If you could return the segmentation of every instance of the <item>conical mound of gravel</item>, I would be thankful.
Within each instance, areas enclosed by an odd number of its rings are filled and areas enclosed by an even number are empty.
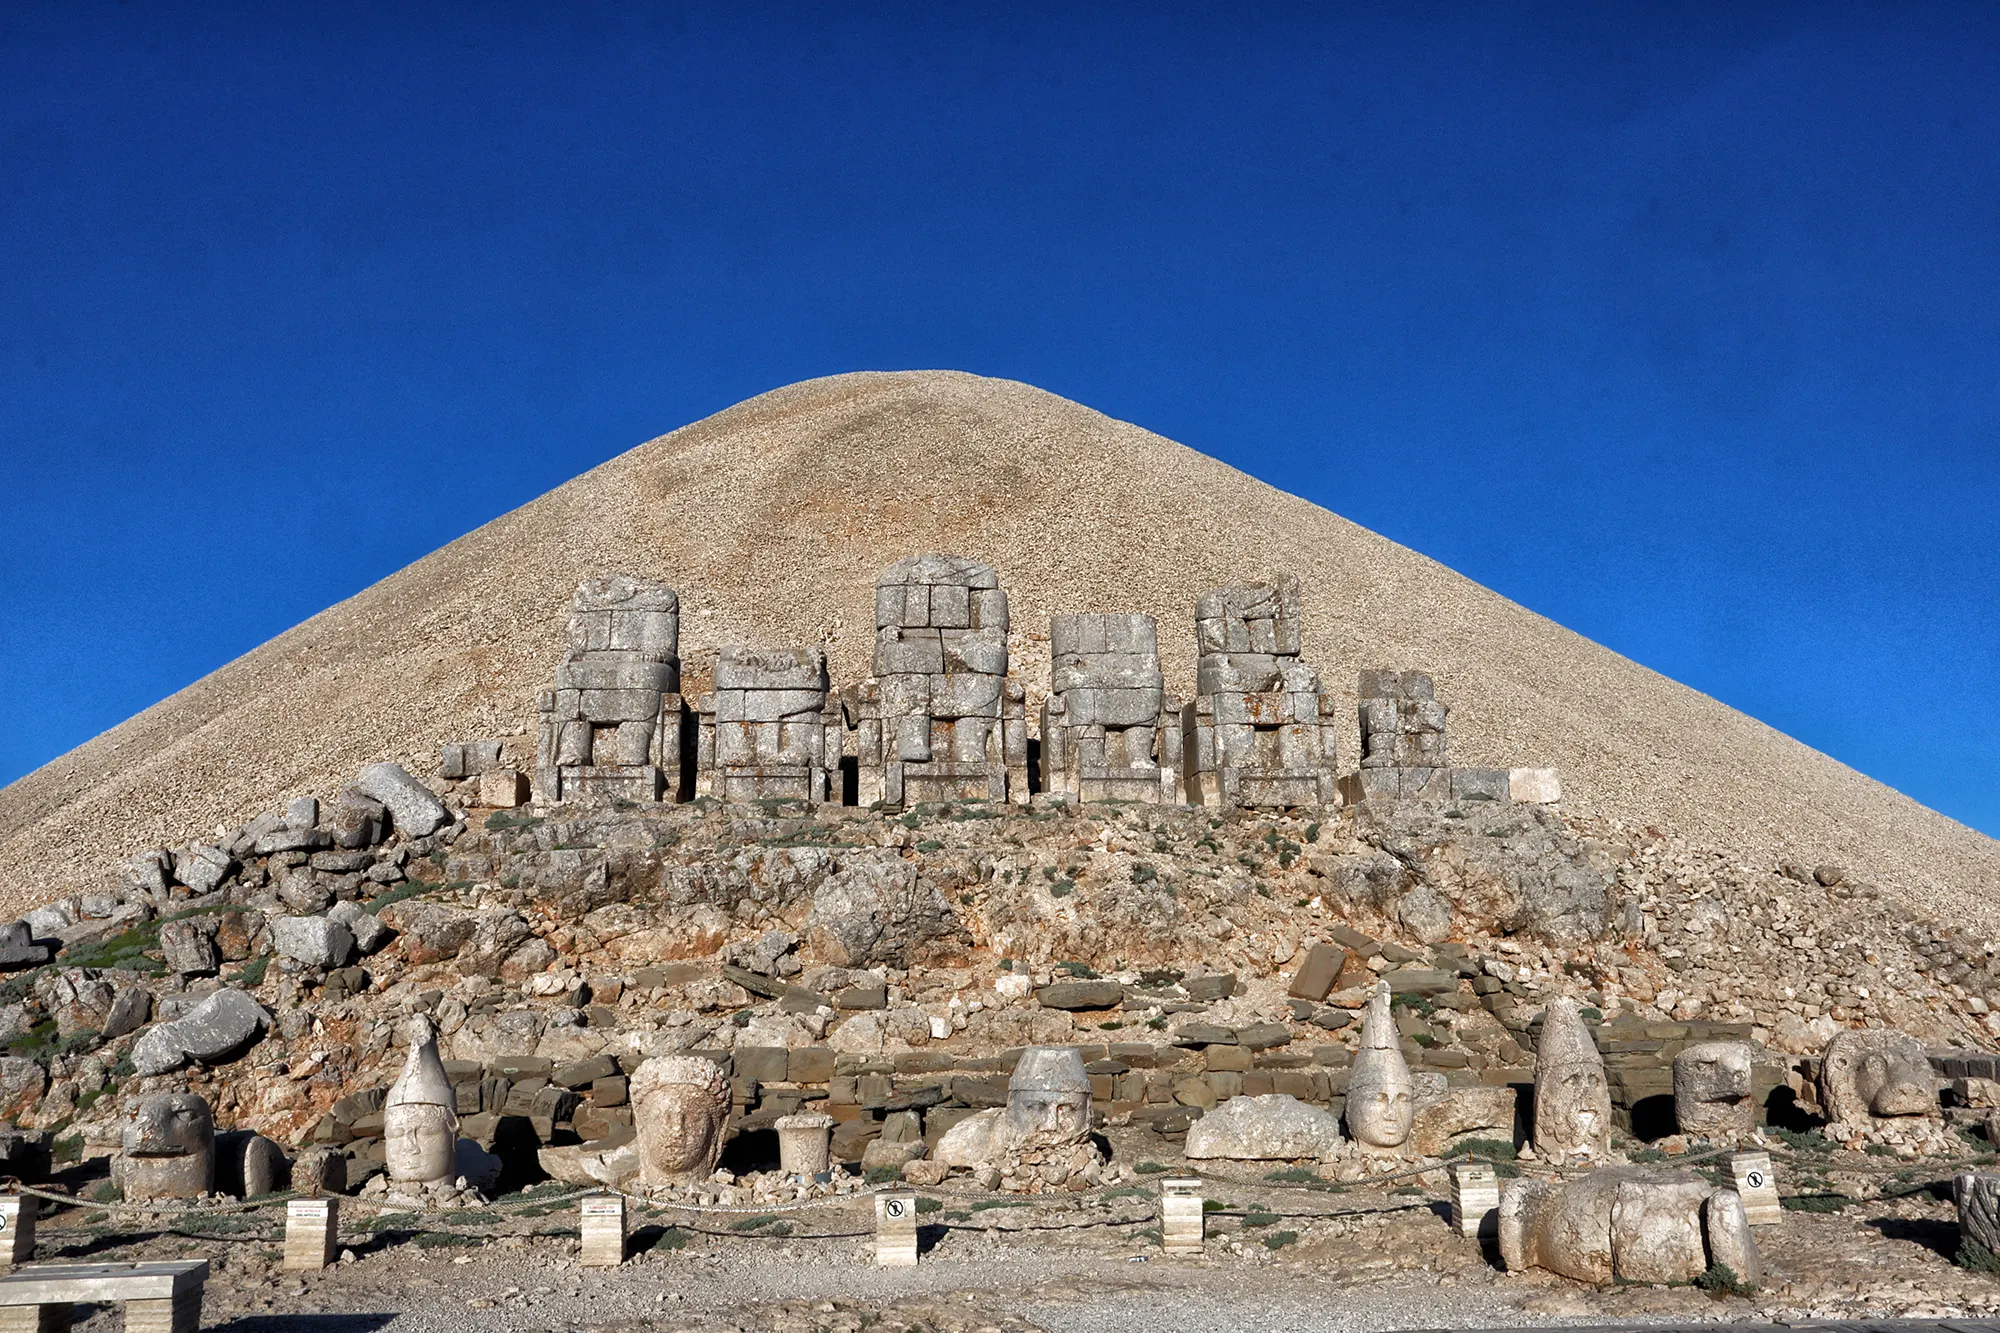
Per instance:
[[[1012,598],[1014,664],[1035,701],[1047,674],[1047,615],[1056,610],[1142,610],[1157,616],[1169,686],[1192,689],[1194,599],[1210,587],[1285,569],[1305,585],[1307,656],[1350,701],[1360,669],[1389,665],[1430,670],[1449,705],[1455,763],[1559,767],[1568,807],[1658,826],[1741,853],[1747,864],[1836,862],[1873,879],[1913,906],[1968,925],[1994,921],[2000,845],[1729,708],[1595,645],[1419,555],[1181,445],[1023,384],[945,371],[840,375],[780,389],[637,447],[394,574],[0,791],[0,912],[92,885],[132,850],[200,839],[297,794],[329,795],[368,762],[392,757],[433,773],[440,742],[504,735],[522,766],[532,766],[534,700],[558,661],[570,592],[579,580],[619,570],[679,589],[686,690],[700,690],[716,646],[730,642],[824,643],[836,684],[865,675],[872,642],[873,580],[882,567],[919,550],[945,550],[994,564]],[[1359,743],[1350,733],[1341,761],[1351,768]]]

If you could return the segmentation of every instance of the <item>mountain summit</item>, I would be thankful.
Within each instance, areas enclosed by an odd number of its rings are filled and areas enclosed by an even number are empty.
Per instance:
[[[136,849],[188,843],[297,794],[331,794],[366,763],[394,758],[431,772],[440,743],[498,735],[531,768],[536,697],[560,660],[571,591],[582,580],[618,571],[678,589],[688,692],[701,689],[718,646],[745,642],[823,644],[836,685],[868,672],[876,574],[914,551],[948,551],[994,565],[1012,599],[1014,665],[1036,703],[1048,680],[1047,617],[1057,611],[1138,610],[1157,616],[1167,685],[1187,695],[1193,687],[1195,598],[1213,586],[1288,571],[1303,581],[1305,655],[1344,702],[1343,767],[1358,755],[1351,705],[1359,671],[1388,665],[1428,670],[1451,707],[1454,762],[1558,767],[1569,808],[1671,830],[1760,864],[1837,862],[1873,879],[1914,908],[1968,925],[2000,923],[1984,889],[2000,883],[2000,844],[1699,693],[1633,663],[1392,542],[1186,447],[1027,385],[951,371],[848,374],[780,388],[642,445],[499,518],[292,629],[0,792],[1,913],[90,885]]]

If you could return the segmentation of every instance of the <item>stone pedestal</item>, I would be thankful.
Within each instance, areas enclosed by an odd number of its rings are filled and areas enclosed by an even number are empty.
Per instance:
[[[338,1249],[338,1201],[330,1198],[293,1199],[287,1203],[285,1238],[282,1265],[286,1271],[314,1271],[325,1268],[336,1261]]]
[[[585,1197],[581,1202],[581,1236],[580,1265],[584,1267],[616,1267],[624,1263],[627,1237],[627,1212],[625,1199],[619,1195]]]
[[[36,1246],[35,1225],[39,1209],[39,1200],[33,1196],[14,1195],[0,1197],[0,1270],[33,1261]]]
[[[789,1175],[816,1176],[830,1170],[830,1140],[835,1121],[829,1116],[814,1111],[782,1117],[774,1124],[778,1135],[781,1171]]]
[[[125,1304],[125,1333],[198,1333],[201,1320],[202,1290],[198,1286],[168,1298],[128,1300]]]
[[[0,1308],[0,1333],[68,1333],[72,1326],[73,1306],[69,1304],[46,1304],[37,1306],[19,1306]]]
[[[916,1267],[918,1260],[918,1248],[916,1196],[910,1190],[883,1191],[875,1195],[876,1233],[876,1263],[880,1266]]]
[[[1450,1167],[1450,1225],[1460,1236],[1475,1237],[1497,1233],[1500,1192],[1494,1169],[1489,1164],[1461,1163]]]
[[[1727,1159],[1737,1193],[1741,1197],[1747,1221],[1752,1226],[1776,1224],[1782,1222],[1782,1212],[1771,1157],[1767,1152],[1738,1152]]]
[[[1199,1178],[1177,1178],[1163,1181],[1160,1209],[1162,1247],[1168,1253],[1202,1253],[1205,1237],[1204,1199]]]

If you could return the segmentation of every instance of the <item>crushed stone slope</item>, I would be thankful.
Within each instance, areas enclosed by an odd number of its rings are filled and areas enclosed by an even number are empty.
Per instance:
[[[0,912],[88,886],[135,848],[182,844],[299,794],[330,794],[367,762],[396,757],[430,773],[442,741],[505,735],[519,760],[531,761],[533,700],[559,657],[568,596],[577,581],[617,569],[679,589],[689,690],[697,689],[718,644],[747,641],[824,643],[837,681],[865,674],[872,637],[872,579],[885,564],[917,550],[943,549],[994,563],[1013,597],[1015,665],[1035,689],[1047,679],[1046,620],[1051,610],[1140,609],[1160,617],[1170,685],[1192,688],[1192,603],[1207,587],[1289,568],[1306,586],[1306,653],[1350,702],[1358,670],[1381,664],[1428,668],[1452,709],[1452,748],[1458,763],[1557,765],[1572,809],[1662,826],[1765,865],[1784,858],[1855,867],[1918,910],[1987,930],[1999,923],[2000,845],[1711,699],[1622,658],[1417,554],[1192,450],[1029,386],[952,372],[848,374],[778,389],[629,451],[336,605],[0,792]]]

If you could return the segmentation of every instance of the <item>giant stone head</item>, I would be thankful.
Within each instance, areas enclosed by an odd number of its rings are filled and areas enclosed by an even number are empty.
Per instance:
[[[193,1093],[154,1094],[141,1099],[123,1131],[118,1182],[128,1198],[192,1198],[213,1188],[214,1128],[212,1112],[203,1098]]]
[[[1414,1119],[1415,1083],[1402,1052],[1391,1011],[1388,984],[1379,982],[1364,1014],[1361,1036],[1349,1079],[1346,1114],[1350,1134],[1364,1147],[1379,1150],[1399,1148],[1408,1139]]]
[[[1851,1030],[1836,1034],[1823,1053],[1819,1078],[1822,1107],[1832,1123],[1863,1124],[1875,1118],[1936,1115],[1938,1106],[1937,1080],[1923,1045],[1906,1034],[1891,1030]]]
[[[632,1076],[629,1093],[642,1157],[641,1179],[650,1186],[706,1177],[714,1171],[723,1151],[730,1104],[727,1082],[716,1063],[699,1057],[669,1056],[647,1059]]]
[[[1080,1050],[1074,1047],[1028,1047],[1018,1059],[1009,1087],[1005,1118],[1010,1139],[1015,1149],[1051,1147],[1082,1142],[1089,1135],[1091,1098],[1090,1085]]]
[[[1535,1069],[1533,1142],[1538,1154],[1551,1158],[1582,1157],[1602,1158],[1609,1150],[1611,1107],[1606,1069],[1575,1000],[1561,996],[1549,1001],[1536,1056]]]

